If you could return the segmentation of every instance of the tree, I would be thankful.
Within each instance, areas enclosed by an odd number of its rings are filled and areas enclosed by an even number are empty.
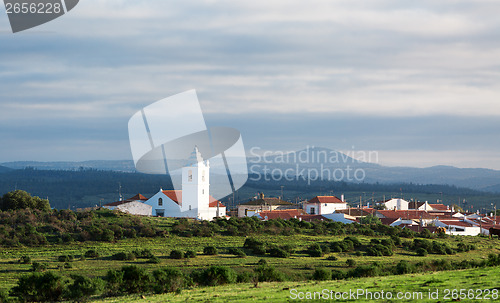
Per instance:
[[[361,218],[360,221],[361,224],[381,224],[381,222],[379,218],[370,214],[366,216]]]
[[[37,197],[33,197],[25,191],[21,190],[18,190],[6,193],[0,200],[0,209],[5,211],[6,210],[26,209],[27,208],[43,210],[51,210],[50,205],[48,200]]]

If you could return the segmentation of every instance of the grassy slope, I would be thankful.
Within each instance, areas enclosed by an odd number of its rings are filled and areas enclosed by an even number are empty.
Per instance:
[[[444,300],[444,289],[457,288],[457,289],[476,290],[495,289],[500,290],[500,267],[475,269],[417,274],[368,278],[362,278],[354,280],[315,282],[286,282],[260,283],[258,289],[249,283],[214,287],[207,287],[185,290],[178,294],[154,295],[143,297],[137,295],[115,298],[109,298],[96,302],[233,302],[286,302],[291,301],[291,292],[294,288],[299,292],[320,292],[324,289],[333,290],[337,292],[347,292],[361,289],[372,292],[391,292],[396,299],[397,292],[422,292],[423,300],[418,300],[418,302],[451,302],[452,298]],[[360,302],[416,302],[414,299],[404,300],[371,300],[361,296],[355,300],[350,300]],[[439,288],[439,300],[429,299],[428,290],[434,291]],[[462,299],[463,302],[476,302],[480,300]],[[322,300],[318,299],[311,302],[324,302],[330,300]],[[498,302],[498,300],[481,300],[487,302]]]

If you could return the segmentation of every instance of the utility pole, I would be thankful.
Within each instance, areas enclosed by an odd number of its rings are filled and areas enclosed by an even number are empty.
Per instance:
[[[281,186],[281,198],[284,202],[284,198],[283,191],[284,186]]]

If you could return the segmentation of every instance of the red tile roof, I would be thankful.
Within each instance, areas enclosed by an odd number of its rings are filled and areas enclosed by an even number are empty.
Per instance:
[[[386,218],[390,218],[399,219],[397,218],[406,219],[432,219],[437,217],[437,216],[425,211],[415,210],[377,210],[377,212],[381,215]]]
[[[308,201],[308,203],[345,203],[347,202],[342,202],[338,197],[334,196],[317,196]]]
[[[440,220],[442,219],[438,220],[443,223],[443,224],[456,226],[467,227],[471,227],[476,225],[474,225],[463,221],[455,220]]]
[[[376,210],[372,208],[361,208],[363,209],[357,208],[349,208],[351,209],[347,209],[335,210],[336,213],[341,213],[357,217],[358,216],[366,216],[370,214],[373,214]]]
[[[173,201],[180,205],[182,204],[182,191],[180,190],[163,190],[162,193],[164,194]]]
[[[429,206],[435,210],[446,211],[450,209],[445,205],[443,204],[429,204]]]

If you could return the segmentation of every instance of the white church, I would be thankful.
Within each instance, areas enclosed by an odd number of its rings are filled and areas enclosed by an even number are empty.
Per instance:
[[[212,220],[213,218],[226,216],[226,207],[219,201],[212,197],[209,193],[210,184],[209,181],[209,159],[204,161],[197,147],[196,146],[188,161],[188,165],[182,168],[182,190],[161,190],[150,198],[146,200],[129,200],[120,201],[104,205],[105,208],[112,209],[117,209],[128,213],[140,215],[148,215],[166,217],[180,217],[195,218],[199,220]],[[141,202],[143,206],[138,208],[138,202]]]

